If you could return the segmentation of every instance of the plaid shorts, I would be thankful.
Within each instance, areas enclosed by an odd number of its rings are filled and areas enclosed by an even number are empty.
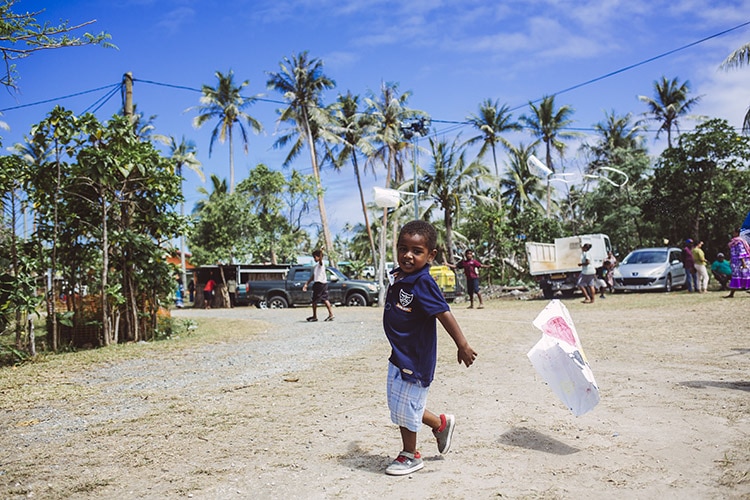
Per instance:
[[[388,404],[392,422],[401,427],[404,427],[413,432],[417,432],[421,429],[423,415],[425,410],[428,391],[429,387],[423,387],[421,384],[404,381],[401,376],[400,369],[391,363],[389,363],[388,372],[387,388]]]

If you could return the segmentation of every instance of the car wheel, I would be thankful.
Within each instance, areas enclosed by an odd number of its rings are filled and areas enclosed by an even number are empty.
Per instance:
[[[668,275],[666,279],[665,290],[667,292],[671,292],[673,289],[672,276],[670,275]]]
[[[275,296],[270,298],[266,301],[267,303],[267,307],[271,309],[282,309],[288,307],[288,302],[284,297],[280,296]]]
[[[367,305],[367,300],[362,294],[358,293],[352,293],[347,297],[346,304],[348,306],[361,307]]]

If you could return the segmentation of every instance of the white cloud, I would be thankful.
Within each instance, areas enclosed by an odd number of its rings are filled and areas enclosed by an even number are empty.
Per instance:
[[[194,19],[196,14],[194,9],[186,6],[181,6],[170,11],[156,24],[157,28],[164,31],[169,35],[174,35],[180,32],[182,27]]]

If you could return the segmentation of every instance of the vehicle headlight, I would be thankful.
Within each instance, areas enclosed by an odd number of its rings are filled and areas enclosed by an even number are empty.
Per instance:
[[[369,284],[365,286],[372,292],[376,292],[377,290],[377,286],[373,284]]]
[[[647,272],[647,276],[652,277],[658,277],[664,274],[666,268],[663,266],[654,269],[648,273]]]

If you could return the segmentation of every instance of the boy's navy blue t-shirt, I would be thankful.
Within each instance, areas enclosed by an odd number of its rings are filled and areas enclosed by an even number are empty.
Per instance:
[[[406,275],[389,286],[385,300],[383,321],[385,333],[392,347],[392,351],[389,361],[399,368],[403,379],[410,382],[419,382],[425,387],[430,385],[434,376],[437,352],[437,329],[435,316],[450,309],[438,285],[429,273],[429,264],[415,273]],[[396,274],[401,269],[395,269],[391,274]]]

